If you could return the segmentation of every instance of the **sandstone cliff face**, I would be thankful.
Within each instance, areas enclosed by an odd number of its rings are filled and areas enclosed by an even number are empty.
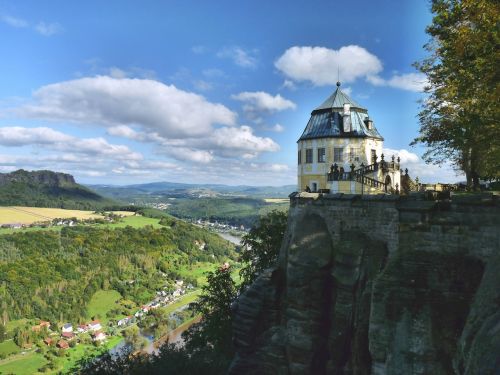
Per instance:
[[[496,197],[478,196],[443,202],[428,201],[418,197],[318,195],[303,193],[292,196],[288,226],[277,267],[266,271],[240,298],[235,308],[234,327],[234,342],[237,354],[228,373],[234,374],[491,374],[500,372],[500,208]]]
[[[46,170],[40,171],[32,171],[30,172],[21,169],[10,173],[0,173],[0,186],[3,185],[14,182],[20,182],[32,184],[40,184],[50,186],[70,186],[75,185],[75,181],[73,176],[64,173],[54,172]]]

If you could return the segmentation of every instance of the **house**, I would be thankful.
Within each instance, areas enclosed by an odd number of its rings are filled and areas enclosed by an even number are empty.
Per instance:
[[[63,340],[59,340],[56,345],[58,348],[63,349],[68,349],[69,347],[69,346],[68,342]]]
[[[72,332],[63,332],[61,335],[61,337],[67,340],[71,340],[75,338],[75,334]]]
[[[123,318],[118,321],[117,324],[118,326],[122,326],[128,324],[131,318],[131,316],[129,316],[124,318]]]
[[[354,101],[340,89],[341,84],[337,81],[337,90],[319,106],[312,111],[310,119],[298,141],[298,192],[344,193],[369,194],[397,193],[401,183],[401,170],[398,157],[397,163],[393,154],[391,161],[384,160],[383,149],[383,138],[368,115],[368,110]]]
[[[101,324],[99,320],[93,320],[95,321],[91,321],[88,325],[89,330],[96,331],[97,331],[103,328],[102,327]]]
[[[50,328],[50,322],[46,321],[40,321],[40,323],[39,324],[32,327],[32,331],[36,332],[40,332],[41,330],[45,328],[48,329]]]
[[[86,324],[82,324],[78,326],[77,331],[79,333],[86,333],[89,329],[87,325]]]
[[[73,332],[73,327],[71,323],[67,323],[63,325],[62,330],[63,333],[68,332]]]
[[[105,333],[101,331],[98,331],[91,334],[93,341],[102,341],[106,339],[106,335]]]
[[[53,342],[53,339],[49,337],[46,338],[42,341],[48,346],[52,346]]]

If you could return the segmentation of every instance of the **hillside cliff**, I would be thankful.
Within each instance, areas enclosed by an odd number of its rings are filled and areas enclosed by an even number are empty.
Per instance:
[[[500,370],[500,208],[498,197],[478,195],[443,201],[427,200],[423,197],[327,195],[301,193],[292,195],[287,229],[277,267],[266,271],[240,298],[234,309],[234,342],[237,354],[229,370],[230,374],[497,374]]]
[[[10,173],[0,173],[0,205],[7,206],[25,206],[48,207],[80,209],[97,209],[106,206],[111,206],[117,204],[113,200],[103,197],[89,189],[76,183],[74,177],[68,174],[55,172],[46,170],[34,171],[26,171],[21,169]]]

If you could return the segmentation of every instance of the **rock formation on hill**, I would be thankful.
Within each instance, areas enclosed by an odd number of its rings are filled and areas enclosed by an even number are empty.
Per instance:
[[[47,170],[33,171],[26,171],[21,169],[10,173],[0,173],[0,186],[15,182],[23,183],[40,184],[51,186],[62,186],[75,185],[76,183],[72,175],[63,173],[55,172]]]
[[[486,374],[500,374],[500,206],[498,197],[481,195],[458,197],[443,201],[427,200],[422,197],[327,195],[302,193],[292,195],[288,226],[277,267],[266,271],[240,298],[234,309],[234,342],[237,354],[229,370],[230,374]]]

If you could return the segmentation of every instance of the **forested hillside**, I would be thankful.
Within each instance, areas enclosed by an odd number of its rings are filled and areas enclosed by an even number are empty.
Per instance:
[[[0,174],[0,205],[5,206],[26,206],[92,210],[109,206],[117,205],[116,201],[101,196],[88,188],[76,183],[73,176],[66,174],[49,171],[35,171],[29,172],[22,169],[11,173]]]
[[[104,227],[65,227],[60,232],[50,231],[22,232],[0,236],[0,315],[5,320],[24,318],[36,318],[54,321],[78,321],[86,316],[87,305],[94,292],[101,289],[116,289],[124,298],[140,303],[150,300],[157,290],[167,282],[175,280],[179,270],[199,261],[217,262],[234,257],[233,247],[218,236],[186,223],[170,218],[162,218],[163,228],[146,227],[140,228],[129,227],[112,229]]]

